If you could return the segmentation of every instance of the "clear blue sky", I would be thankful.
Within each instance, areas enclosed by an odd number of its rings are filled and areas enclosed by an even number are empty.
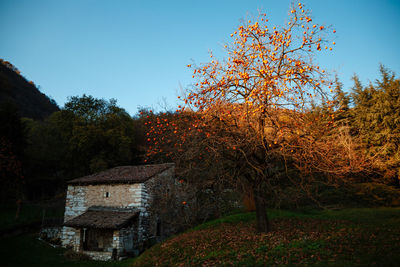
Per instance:
[[[115,98],[120,106],[124,108],[133,116],[139,106],[150,107],[160,110],[159,104],[165,100],[172,109],[176,106],[178,91],[192,83],[191,71],[185,66],[193,61],[200,63],[208,60],[208,50],[212,50],[217,57],[223,57],[222,45],[230,39],[229,35],[239,24],[240,20],[250,15],[257,15],[260,8],[268,14],[272,25],[279,25],[285,22],[290,6],[291,0],[211,0],[184,0],[180,1],[168,0],[151,1],[121,0],[0,0],[0,57],[13,63],[27,79],[36,82],[42,92],[55,99],[61,107],[66,102],[68,96],[87,94],[106,99]],[[365,84],[378,78],[378,70],[380,62],[400,75],[400,0],[304,0],[305,7],[312,10],[314,21],[327,25],[332,25],[337,31],[335,38],[337,45],[331,53],[324,53],[316,59],[326,70],[336,71],[346,88],[352,87],[351,76],[356,72]]]

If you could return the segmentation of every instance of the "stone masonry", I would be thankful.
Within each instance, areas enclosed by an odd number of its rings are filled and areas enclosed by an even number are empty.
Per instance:
[[[174,167],[172,163],[167,165],[158,173],[147,178],[143,178],[137,181],[132,178],[119,181],[117,178],[113,178],[112,183],[107,183],[106,177],[107,173],[102,174],[101,181],[97,181],[95,175],[91,175],[90,179],[85,178],[73,180],[68,186],[67,191],[64,219],[64,223],[85,213],[91,207],[135,208],[140,212],[137,220],[135,224],[131,224],[119,229],[114,230],[112,246],[117,252],[118,256],[128,252],[137,254],[138,248],[149,238],[155,236],[155,226],[154,215],[149,212],[152,202],[152,189],[156,186],[165,183],[174,183]],[[85,237],[82,237],[82,228],[70,227],[64,226],[62,230],[62,245],[65,247],[70,247],[77,251],[82,251],[82,241]],[[103,260],[107,260],[113,258],[113,253],[108,251],[83,251],[85,253],[94,259]],[[148,168],[156,167],[163,165],[148,165]],[[131,170],[135,171],[134,165]]]

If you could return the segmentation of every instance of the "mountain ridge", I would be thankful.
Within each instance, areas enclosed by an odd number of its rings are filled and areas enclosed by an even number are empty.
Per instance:
[[[42,120],[44,119],[54,112],[60,110],[56,102],[40,91],[32,81],[29,81],[21,75],[20,71],[13,65],[10,62],[0,59],[0,105],[4,103],[10,102],[16,105],[19,110],[21,117],[26,117],[38,120]]]

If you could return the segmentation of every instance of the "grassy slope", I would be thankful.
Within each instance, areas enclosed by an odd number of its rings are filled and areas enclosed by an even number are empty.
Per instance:
[[[198,266],[233,265],[243,266],[286,265],[371,266],[396,266],[400,260],[400,208],[382,208],[378,209],[349,209],[338,211],[303,212],[273,211],[269,212],[273,224],[273,232],[261,235],[255,233],[254,228],[255,213],[244,213],[229,216],[200,225],[193,229],[155,246],[135,260],[131,259],[119,262],[73,261],[63,258],[64,249],[55,249],[35,239],[34,235],[26,235],[15,237],[3,238],[0,243],[0,266],[131,266],[154,266],[161,265],[165,266],[188,265]]]
[[[0,266],[9,267],[13,266],[18,267],[30,266],[47,267],[45,266],[59,267],[80,266],[87,267],[94,266],[92,267],[102,266],[106,267],[111,266],[128,266],[132,264],[132,259],[116,262],[83,261],[75,261],[66,259],[63,255],[66,249],[58,248],[52,248],[47,244],[36,239],[35,235],[24,235],[16,237],[11,237],[0,239]]]
[[[134,266],[222,266],[226,265],[249,266],[281,265],[348,266],[397,266],[400,261],[400,208],[381,208],[377,209],[348,209],[337,211],[330,210],[317,212],[299,213],[283,211],[269,211],[272,221],[273,231],[267,234],[255,234],[255,213],[248,213],[233,215],[204,224],[155,246],[147,251],[134,261]]]

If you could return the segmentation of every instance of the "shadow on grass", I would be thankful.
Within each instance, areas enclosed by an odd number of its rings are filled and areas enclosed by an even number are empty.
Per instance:
[[[133,259],[126,260],[117,262],[81,261],[68,260],[63,255],[66,249],[60,248],[54,248],[36,238],[35,234],[30,234],[28,235],[23,235],[15,237],[8,237],[0,240],[0,266],[9,267],[39,266],[43,267],[50,266],[54,267],[81,266],[106,266],[130,266]]]
[[[298,211],[278,210],[268,209],[267,213],[270,219],[281,218],[296,218],[300,219],[305,218],[332,220],[346,220],[358,223],[373,224],[377,224],[381,225],[382,221],[386,225],[397,225],[400,217],[400,207],[394,208],[383,207],[381,208],[359,208],[336,210],[310,210]],[[213,220],[197,226],[191,229],[190,231],[195,230],[205,229],[216,226],[223,223],[231,223],[235,224],[241,222],[246,222],[255,221],[256,217],[254,212],[248,212],[246,213],[240,213]]]

